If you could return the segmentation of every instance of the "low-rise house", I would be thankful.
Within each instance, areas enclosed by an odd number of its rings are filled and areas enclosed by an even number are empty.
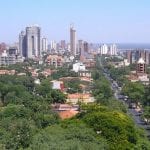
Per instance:
[[[79,76],[82,77],[89,77],[90,79],[91,75],[91,71],[87,70],[85,70],[81,71],[83,70],[79,71]]]
[[[63,111],[59,112],[59,116],[62,120],[71,118],[77,115],[79,112],[77,111],[71,110],[67,110],[69,111]]]
[[[0,75],[13,75],[17,72],[15,70],[0,70]]]
[[[86,70],[85,65],[82,64],[84,63],[79,62],[74,64],[73,65],[73,70],[74,72],[85,71]]]
[[[26,76],[26,73],[19,73],[16,75],[21,76]]]
[[[52,74],[52,70],[50,69],[45,69],[42,73],[45,77],[50,76]]]
[[[38,73],[34,70],[30,72],[32,73],[31,74],[33,78],[34,78],[38,77]]]
[[[54,89],[64,91],[64,85],[63,81],[60,81],[54,80],[50,82],[52,83],[52,89]]]
[[[74,117],[75,115],[79,113],[79,105],[75,105],[63,104],[52,104],[52,110],[58,113],[59,117],[62,119],[66,119]]]
[[[64,61],[63,57],[60,55],[55,54],[53,55],[49,55],[46,59],[46,63],[52,66],[59,67],[61,67],[63,65]]]
[[[95,101],[94,97],[92,97],[92,95],[88,93],[82,93],[84,94],[80,93],[76,93],[74,94],[68,94],[67,98],[67,102],[69,103],[76,104],[79,102],[86,103],[91,103]]]

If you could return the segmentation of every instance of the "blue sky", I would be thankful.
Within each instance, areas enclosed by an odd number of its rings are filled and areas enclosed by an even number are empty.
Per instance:
[[[90,42],[110,43],[114,42],[116,43],[121,42],[125,43],[129,42],[134,43],[150,43],[150,0],[2,0],[0,4],[1,5],[0,12],[0,19],[1,17],[0,26],[0,42],[12,43],[18,40],[18,35],[21,30],[25,29],[26,26],[34,24],[39,24],[42,29],[42,35],[45,35],[49,40],[54,40],[58,41],[62,39],[69,40],[69,25],[73,22],[77,32],[78,39],[86,40]]]

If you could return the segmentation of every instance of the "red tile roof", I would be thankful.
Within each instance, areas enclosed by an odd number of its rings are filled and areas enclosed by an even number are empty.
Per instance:
[[[58,113],[61,119],[68,119],[73,117],[80,112],[72,110],[68,110],[66,111],[62,111]]]

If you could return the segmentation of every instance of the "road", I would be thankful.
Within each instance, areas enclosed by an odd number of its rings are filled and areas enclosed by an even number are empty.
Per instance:
[[[137,109],[133,109],[132,107],[132,109],[128,108],[128,104],[126,100],[125,102],[124,99],[121,99],[119,98],[120,94],[120,88],[119,90],[117,82],[112,80],[110,76],[110,75],[105,72],[104,74],[106,78],[110,81],[112,90],[114,91],[114,96],[117,100],[121,101],[127,106],[128,110],[127,110],[129,115],[133,118],[133,120],[137,126],[141,127],[141,128],[145,129],[146,134],[148,137],[149,139],[150,137],[150,125],[146,125],[146,123],[141,119],[140,114],[139,114]]]

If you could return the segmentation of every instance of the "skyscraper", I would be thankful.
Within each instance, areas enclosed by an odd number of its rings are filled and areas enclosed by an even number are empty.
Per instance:
[[[26,44],[26,35],[24,31],[21,31],[20,35],[19,33],[19,52],[20,56],[27,57]]]
[[[108,46],[105,44],[103,44],[100,48],[100,53],[101,55],[105,55],[108,54]]]
[[[27,58],[31,58],[38,57],[41,55],[40,48],[40,42],[41,30],[39,26],[35,25],[34,26],[26,27],[26,39],[27,49],[26,47],[27,53]]]
[[[89,46],[88,42],[85,41],[84,44],[84,52],[88,53],[89,51]]]
[[[72,56],[76,55],[76,31],[72,25],[70,28],[70,43],[71,55],[74,55]]]
[[[60,45],[61,45],[61,49],[66,49],[66,41],[65,40],[61,40]]]
[[[78,40],[78,53],[83,56],[84,55],[84,51],[83,40]]]
[[[47,52],[48,48],[48,43],[47,38],[42,38],[42,52]]]
[[[116,44],[112,44],[111,46],[110,44],[110,55],[117,55],[117,48]]]
[[[56,50],[57,49],[57,45],[56,41],[52,40],[51,42],[50,40],[50,49],[52,50]]]

